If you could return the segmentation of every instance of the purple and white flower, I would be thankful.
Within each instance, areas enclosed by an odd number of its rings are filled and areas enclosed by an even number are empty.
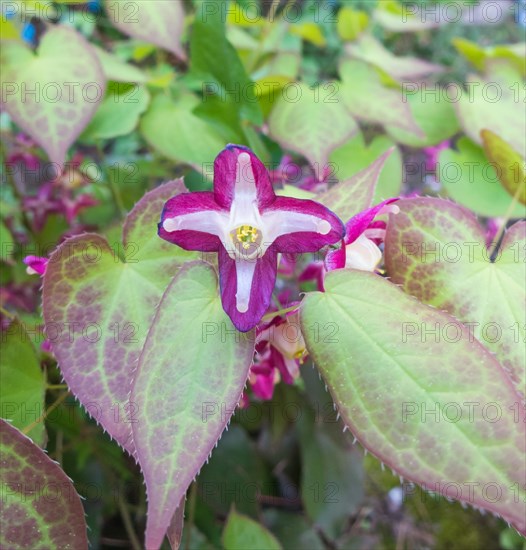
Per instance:
[[[216,158],[214,164],[214,192],[197,192],[180,194],[166,202],[159,226],[160,237],[187,250],[210,252],[218,252],[220,288],[223,307],[238,330],[245,332],[254,327],[268,309],[276,280],[278,253],[299,253],[314,252],[343,238],[344,226],[340,219],[326,207],[314,201],[276,196],[267,169],[249,148],[237,145],[228,145]]]

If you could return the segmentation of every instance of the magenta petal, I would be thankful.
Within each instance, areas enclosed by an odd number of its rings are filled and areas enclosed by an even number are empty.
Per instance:
[[[280,236],[275,240],[273,245],[278,252],[299,254],[298,253],[314,252],[329,244],[334,244],[343,238],[345,230],[343,223],[334,213],[324,206],[311,200],[299,199],[287,197],[277,197],[270,207],[266,208],[265,212],[279,210],[284,212],[288,211],[311,215],[326,221],[330,224],[331,228],[327,234],[322,234],[315,232],[297,232],[285,234]]]
[[[221,246],[220,239],[215,235],[206,232],[191,230],[166,231],[163,226],[163,220],[185,214],[206,211],[219,211],[223,210],[215,203],[213,192],[194,192],[190,193],[183,193],[175,196],[168,200],[165,205],[161,217],[161,221],[158,225],[158,235],[165,240],[169,242],[177,245],[186,250],[210,252],[217,252]]]
[[[256,260],[256,267],[252,283],[248,310],[243,313],[239,312],[236,306],[237,278],[235,261],[231,258],[223,247],[220,248],[218,257],[220,286],[222,303],[224,309],[237,329],[242,332],[246,332],[252,329],[261,319],[269,307],[277,273],[277,253],[272,245],[262,257]]]
[[[383,207],[400,199],[397,198],[392,198],[386,200],[371,208],[365,210],[352,217],[345,226],[346,230],[345,239],[345,244],[349,244],[355,241],[370,225]]]
[[[42,276],[44,275],[46,270],[49,259],[45,257],[40,257],[32,255],[28,255],[23,260],[24,264],[30,268],[36,273]]]
[[[229,144],[216,158],[214,162],[214,193],[217,204],[226,209],[230,209],[234,196],[235,180],[236,182],[237,159],[239,155],[244,152],[249,154],[257,191],[257,197],[258,207],[261,208],[268,206],[274,201],[275,195],[268,171],[263,164],[249,148],[242,146]]]
[[[325,266],[328,271],[344,268],[346,263],[346,251],[345,246],[342,242],[342,247],[337,250],[330,250],[325,259]]]
[[[268,400],[272,399],[274,388],[274,371],[272,370],[267,374],[256,374],[256,380],[254,384],[251,384],[253,392],[256,396],[263,400]]]

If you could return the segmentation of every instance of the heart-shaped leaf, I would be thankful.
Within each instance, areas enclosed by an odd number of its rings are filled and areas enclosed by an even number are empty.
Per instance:
[[[39,445],[43,445],[45,440],[45,428],[42,416],[44,412],[45,378],[41,368],[39,360],[30,338],[23,323],[16,319],[1,333],[2,351],[0,358],[0,387],[1,417],[11,422],[13,426],[21,430],[33,426],[25,432]]]
[[[439,65],[430,63],[415,57],[399,57],[394,55],[387,49],[371,34],[364,33],[356,41],[348,44],[345,47],[346,52],[352,57],[366,62],[376,66],[395,79],[401,82],[409,80],[422,78],[430,74],[443,71],[443,67]]]
[[[0,506],[0,547],[6,549],[21,550],[31,548],[69,548],[77,550],[88,549],[88,544],[83,507],[71,481],[57,464],[43,451],[28,438],[4,420],[0,420],[0,482],[2,489],[2,506]]]
[[[148,42],[171,52],[181,59],[186,59],[186,55],[181,45],[181,39],[184,28],[184,20],[185,14],[183,4],[180,0],[151,0],[137,3],[124,0],[105,0],[105,8],[111,22],[126,35]]]
[[[511,147],[508,143],[493,132],[489,130],[482,130],[481,135],[486,155],[497,167],[500,181],[512,197],[517,193],[517,200],[526,205],[526,186],[525,159]]]
[[[396,142],[415,147],[425,147],[435,145],[450,138],[461,129],[452,102],[448,98],[444,89],[437,89],[436,97],[428,98],[425,89],[415,84],[408,84],[403,92],[403,101],[409,107],[412,118],[425,135],[417,136],[412,132],[408,132],[398,124],[386,124],[385,129]]]
[[[104,96],[105,86],[105,78],[97,55],[90,44],[77,31],[61,26],[54,26],[44,34],[35,56],[26,46],[13,42],[3,43],[1,60],[2,86],[2,102],[10,116],[26,132],[45,150],[51,160],[61,169],[68,149],[90,120]]]
[[[348,180],[360,171],[365,169],[377,159],[389,150],[393,149],[385,163],[377,183],[372,204],[376,204],[388,198],[398,196],[401,189],[403,174],[402,154],[394,142],[387,135],[379,135],[374,138],[366,145],[363,134],[359,133],[350,140],[333,151],[330,157],[331,162],[335,167],[335,174],[340,181]]]
[[[481,147],[466,137],[462,137],[456,143],[456,150],[447,147],[440,152],[437,168],[437,176],[450,198],[480,215],[488,217],[498,217],[506,214],[513,199],[500,183],[494,164],[489,162]],[[525,215],[525,207],[517,203],[512,212],[512,217],[521,217]]]
[[[111,82],[109,86],[105,97],[94,116],[79,138],[83,142],[92,143],[102,139],[110,139],[131,133],[137,125],[140,116],[147,108],[150,98],[149,93],[145,86],[141,86],[134,84]]]
[[[467,84],[468,88],[454,104],[458,117],[465,132],[475,142],[482,145],[481,129],[489,129],[503,139],[516,151],[522,152],[526,150],[526,118],[517,115],[524,103],[526,96],[522,82],[516,81],[517,86],[510,86],[498,81],[488,80],[472,75],[468,79]]]
[[[340,93],[342,100],[351,113],[359,119],[379,124],[396,126],[423,139],[424,133],[415,122],[408,103],[404,101],[401,90],[385,87],[381,82],[380,77],[376,70],[363,61],[357,60],[344,59],[339,68],[339,73],[342,80]]]
[[[154,550],[160,547],[173,515],[188,487],[209,455],[233,413],[243,390],[254,353],[254,333],[243,335],[236,331],[222,307],[215,270],[209,264],[199,262],[190,264],[181,269],[164,293],[141,354],[131,396],[131,400],[139,412],[138,422],[133,424],[133,433],[139,462],[145,478],[148,500],[148,516],[145,547]]]
[[[404,477],[432,491],[499,514],[522,533],[526,534],[526,494],[525,487],[526,418],[521,399],[501,366],[485,348],[471,337],[468,329],[448,314],[419,303],[396,286],[375,274],[351,270],[337,270],[328,274],[324,282],[326,293],[309,293],[301,304],[301,322],[308,349],[322,374],[345,423],[368,450]]]
[[[359,212],[371,206],[373,201],[376,187],[379,177],[386,162],[395,148],[391,148],[370,165],[347,180],[339,182],[327,191],[317,196],[317,200],[335,212],[342,220],[346,221]]]
[[[507,233],[500,247],[498,258],[494,263],[490,261],[485,242],[485,236],[474,215],[465,209],[448,201],[429,198],[417,198],[398,202],[402,212],[390,218],[387,231],[385,252],[386,264],[390,277],[408,293],[426,303],[447,311],[471,328],[474,336],[495,354],[507,371],[519,391],[524,392],[526,382],[525,315],[526,291],[524,285],[526,278],[526,245],[525,238],[526,222],[518,222]]]
[[[157,226],[164,203],[168,198],[186,190],[181,180],[175,180],[157,188],[144,196],[128,216],[123,231],[123,245],[116,243],[116,250],[101,236],[89,234],[74,237],[65,241],[51,256],[43,281],[43,310],[47,336],[51,343],[63,376],[70,389],[89,412],[120,445],[130,452],[134,452],[131,425],[137,419],[138,411],[136,406],[129,398],[133,374],[155,310],[168,283],[184,261],[193,256],[164,241],[157,236]]]
[[[337,93],[338,87],[335,83],[327,83],[323,86],[312,88],[303,83],[296,83],[291,85],[287,94],[281,97],[272,111],[269,120],[269,128],[271,136],[285,148],[303,155],[308,159],[321,182],[324,173],[331,151],[343,143],[358,131],[358,126],[339,98]]]
[[[140,129],[146,140],[163,155],[176,161],[187,163],[199,171],[203,171],[206,163],[211,166],[219,151],[223,150],[225,143],[225,136],[221,135],[214,127],[195,115],[192,111],[199,103],[197,99],[190,95],[182,96],[175,102],[165,95],[158,95],[152,101],[148,110],[141,120]]]

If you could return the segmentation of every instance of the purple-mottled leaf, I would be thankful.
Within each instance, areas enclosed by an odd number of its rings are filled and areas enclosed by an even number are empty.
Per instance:
[[[182,60],[186,59],[186,55],[181,45],[181,39],[184,28],[184,3],[180,0],[151,0],[140,2],[130,2],[126,0],[105,0],[105,8],[111,22],[122,32],[134,38],[151,43],[173,53]]]
[[[43,281],[43,311],[47,334],[65,380],[71,390],[88,411],[119,444],[131,453],[135,452],[130,425],[137,417],[138,412],[134,403],[128,402],[132,379],[143,344],[157,305],[168,283],[182,263],[192,255],[164,242],[157,235],[157,226],[164,203],[168,198],[184,190],[182,180],[175,180],[157,188],[144,196],[128,216],[123,229],[123,245],[118,245],[114,251],[103,237],[92,234],[77,236],[65,241],[51,256]]]
[[[526,293],[524,282],[526,278],[526,243],[525,238],[526,222],[520,222],[511,227],[503,241],[496,261],[491,263],[486,247],[485,236],[474,215],[465,209],[446,200],[427,198],[399,201],[400,213],[390,217],[386,239],[385,256],[388,273],[394,282],[401,285],[403,289],[423,302],[445,310],[472,328],[472,335],[494,353],[520,392],[524,392],[526,385],[525,313]]]
[[[154,550],[160,547],[175,512],[188,487],[209,455],[229,420],[239,400],[246,381],[254,350],[254,333],[241,334],[236,331],[221,305],[216,274],[212,266],[203,262],[189,264],[180,270],[165,292],[142,351],[131,397],[138,410],[138,421],[132,425],[139,462],[145,478],[148,500],[148,515],[146,535],[146,548]]]
[[[323,173],[328,164],[330,152],[343,143],[358,131],[358,127],[354,119],[339,99],[337,83],[327,83],[322,86],[311,88],[303,83],[296,83],[290,89],[290,97],[283,95],[272,110],[269,120],[269,128],[271,136],[285,148],[303,155],[308,159],[321,182],[324,178]]]
[[[39,445],[43,446],[46,438],[45,427],[43,419],[45,390],[45,378],[35,349],[23,323],[16,319],[1,333],[1,340],[2,350],[0,354],[0,387],[1,417],[11,422],[13,426],[21,430],[26,430],[27,435]]]
[[[344,421],[366,449],[405,478],[429,490],[500,515],[522,533],[526,534],[526,495],[525,486],[526,418],[522,400],[505,371],[490,352],[471,336],[467,327],[448,314],[420,303],[383,278],[371,273],[343,269],[330,272],[324,280],[326,292],[308,293],[301,305],[301,322],[308,349],[325,380]]]
[[[382,170],[387,160],[395,148],[391,148],[371,164],[347,180],[339,182],[327,191],[318,195],[316,199],[336,213],[342,220],[346,221],[359,212],[368,208],[372,205],[377,183]]]
[[[90,120],[104,96],[105,88],[105,78],[97,55],[90,44],[77,32],[72,29],[61,26],[54,26],[47,31],[41,41],[36,54],[24,45],[14,42],[7,42],[2,45],[1,67],[2,79],[2,103],[13,120],[45,150],[50,160],[62,168],[68,149]]]
[[[384,86],[377,71],[366,63],[359,60],[344,59],[340,64],[339,73],[342,80],[340,92],[341,99],[349,111],[358,119],[379,124],[396,126],[420,138],[424,137],[424,133],[415,122],[409,105],[404,99],[401,90]]]
[[[348,43],[345,47],[346,52],[352,57],[367,62],[380,68],[396,80],[403,82],[409,79],[418,79],[433,73],[441,72],[445,69],[440,65],[430,63],[415,57],[399,57],[394,55],[387,49],[371,34],[364,34],[354,42]]]
[[[54,548],[77,550],[88,549],[88,544],[83,507],[71,481],[57,464],[26,436],[4,420],[0,420],[0,484],[2,488],[2,504],[0,508],[0,545],[2,549],[16,550]]]

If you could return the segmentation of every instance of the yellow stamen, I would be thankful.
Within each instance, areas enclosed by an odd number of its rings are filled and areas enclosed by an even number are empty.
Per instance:
[[[238,227],[236,231],[236,237],[238,242],[242,243],[243,248],[246,249],[250,248],[250,245],[257,242],[258,236],[258,231],[255,227],[248,225],[243,225]]]

